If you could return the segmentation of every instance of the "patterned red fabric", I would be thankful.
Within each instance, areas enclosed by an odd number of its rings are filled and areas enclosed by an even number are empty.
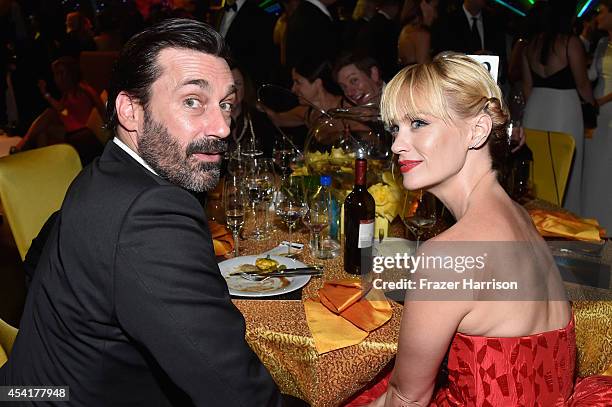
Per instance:
[[[612,406],[612,377],[604,376],[593,376],[578,381],[575,386],[573,381],[576,357],[575,330],[573,318],[565,328],[524,337],[498,338],[471,336],[457,333],[451,343],[448,359],[448,383],[445,387],[438,389],[431,401],[430,407],[513,406],[526,406],[545,407],[552,406],[589,407]],[[389,378],[388,374],[384,379],[353,399],[347,406],[363,406],[374,400],[386,390]]]

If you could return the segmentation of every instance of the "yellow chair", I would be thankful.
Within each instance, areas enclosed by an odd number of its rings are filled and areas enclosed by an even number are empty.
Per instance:
[[[4,213],[12,232],[16,244],[22,259],[24,259],[33,239],[38,234],[44,223],[52,213],[60,208],[69,185],[81,169],[81,164],[78,154],[74,148],[65,144],[59,144],[28,151],[6,157],[0,158],[0,201],[3,207]]]
[[[541,131],[542,130],[524,129],[526,139],[526,143],[533,153],[533,184],[536,197],[556,204],[561,207],[570,171],[575,148],[575,141],[572,136],[564,133]]]
[[[9,325],[0,318],[0,367],[6,362],[11,352],[18,330],[15,328]]]

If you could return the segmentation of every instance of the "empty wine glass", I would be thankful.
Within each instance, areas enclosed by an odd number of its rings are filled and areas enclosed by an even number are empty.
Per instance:
[[[287,257],[292,257],[291,249],[292,243],[292,233],[293,229],[299,220],[306,214],[308,207],[304,199],[303,187],[301,184],[301,180],[296,177],[288,177],[282,187],[282,192],[275,208],[277,216],[279,216],[288,228],[289,232],[288,239],[288,246]]]
[[[240,178],[244,177],[245,169],[245,161],[238,150],[229,156],[227,166],[227,172],[232,175],[234,175]]]
[[[233,234],[234,244],[234,254],[237,258],[239,254],[239,232],[244,223],[246,203],[246,196],[241,178],[231,174],[226,177],[224,187],[224,196],[223,194],[225,212],[226,224]]]
[[[259,213],[262,203],[271,201],[274,188],[274,176],[270,171],[262,158],[252,158],[246,161],[244,180],[245,185],[251,207],[255,217],[255,227],[251,236],[258,240],[266,240],[269,236],[259,222]]]
[[[410,193],[405,193],[402,207],[401,218],[405,225],[416,238],[416,249],[418,249],[421,237],[423,233],[424,229],[430,229],[436,224],[437,218],[437,210],[436,199],[434,195],[419,189],[416,194]]]
[[[269,158],[260,158],[262,168],[262,172],[268,181],[264,186],[262,194],[262,202],[264,214],[263,229],[267,236],[274,231],[274,225],[270,218],[270,206],[273,206],[274,201],[274,197],[278,190],[278,183],[273,161]]]
[[[312,249],[316,258],[321,258],[322,253],[321,240],[321,233],[325,228],[329,226],[329,203],[323,199],[324,197],[313,194],[308,200],[307,210],[303,218],[303,222],[309,229],[313,235]]]

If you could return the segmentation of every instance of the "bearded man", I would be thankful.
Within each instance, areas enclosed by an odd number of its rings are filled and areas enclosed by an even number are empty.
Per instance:
[[[0,386],[69,386],[69,406],[280,406],[280,395],[271,377],[244,340],[245,322],[230,300],[229,292],[216,264],[212,242],[202,207],[189,191],[206,191],[217,185],[236,89],[226,59],[227,51],[220,35],[204,24],[191,20],[166,20],[133,37],[122,49],[111,83],[107,108],[107,126],[116,133],[100,157],[78,175],[68,191],[62,206],[51,225],[30,286],[20,329],[9,361],[0,370]],[[44,400],[35,405],[54,404]]]

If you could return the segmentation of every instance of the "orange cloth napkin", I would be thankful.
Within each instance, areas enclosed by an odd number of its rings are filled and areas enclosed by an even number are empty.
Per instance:
[[[232,251],[234,247],[234,243],[233,238],[231,233],[225,226],[221,225],[214,221],[210,221],[208,225],[213,239],[214,250],[216,256],[223,256]]]
[[[542,236],[553,237],[560,237],[574,239],[584,241],[600,241],[600,237],[604,236],[606,232],[605,229],[601,228],[595,219],[584,219],[567,212],[557,211],[551,211],[539,209],[531,209],[529,212],[536,227]]]
[[[319,300],[305,300],[304,305],[308,324],[314,339],[316,350],[320,354],[360,343],[367,337],[369,333],[385,324],[392,317],[392,309],[381,291],[371,289],[364,297],[360,281],[354,280],[337,280],[326,282],[319,292]]]

